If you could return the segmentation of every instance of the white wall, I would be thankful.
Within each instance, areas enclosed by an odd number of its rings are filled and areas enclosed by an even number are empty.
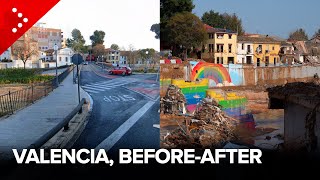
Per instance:
[[[245,43],[239,42],[237,45],[237,63],[242,63],[247,63],[246,58],[247,56],[251,56],[251,60],[253,64],[253,56],[254,52],[253,51],[253,43]],[[248,45],[250,45],[250,49],[248,49]],[[242,57],[245,60],[242,62]],[[242,45],[244,45],[244,47],[242,50]],[[247,52],[249,51],[250,53]]]

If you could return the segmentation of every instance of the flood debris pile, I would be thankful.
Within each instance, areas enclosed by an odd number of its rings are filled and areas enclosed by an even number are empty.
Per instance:
[[[299,82],[289,83],[285,85],[281,86],[278,86],[270,88],[267,89],[267,92],[272,95],[272,94],[276,94],[286,96],[298,94],[302,94],[312,96],[316,96],[320,94],[320,81],[318,77],[316,75],[315,78],[313,78],[311,82]]]
[[[185,114],[186,112],[186,100],[180,88],[174,85],[169,85],[169,86],[165,95],[165,96],[160,99],[160,111],[165,114],[167,114],[166,113],[179,115],[180,114]]]
[[[217,148],[222,147],[228,142],[232,140],[236,139],[235,132],[235,128],[238,121],[234,119],[225,115],[223,111],[218,107],[218,103],[212,99],[204,98],[198,105],[193,117],[186,117],[184,123],[180,124],[178,128],[173,131],[164,138],[163,146],[166,148]]]

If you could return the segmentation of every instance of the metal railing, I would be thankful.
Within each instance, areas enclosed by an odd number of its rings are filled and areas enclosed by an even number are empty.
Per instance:
[[[57,87],[56,80],[56,78],[52,79],[52,80],[40,83],[35,83],[21,90],[13,92],[9,91],[9,93],[4,95],[0,95],[0,117],[7,115],[12,114],[16,111],[25,107],[46,96],[51,92]],[[59,83],[61,83],[73,69],[74,68],[72,65],[71,67],[59,75],[58,78]]]

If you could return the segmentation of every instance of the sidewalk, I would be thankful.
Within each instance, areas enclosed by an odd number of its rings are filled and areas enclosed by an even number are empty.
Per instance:
[[[6,118],[0,118],[0,159],[5,159],[9,158],[13,156],[12,149],[22,149],[27,147],[51,129],[67,116],[78,104],[77,88],[77,84],[73,84],[73,75],[71,71],[70,73],[57,89],[56,89],[47,96],[27,107]],[[81,89],[81,98],[86,98],[88,101],[90,97]]]

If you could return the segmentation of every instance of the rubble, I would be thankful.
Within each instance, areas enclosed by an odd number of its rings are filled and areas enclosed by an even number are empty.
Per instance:
[[[165,96],[160,99],[160,112],[164,113],[177,114],[186,114],[186,100],[180,88],[174,85],[169,85],[169,86],[165,95]]]
[[[185,117],[184,123],[180,123],[177,121],[179,127],[174,130],[164,138],[163,143],[164,148],[214,148],[223,147],[224,144],[232,140],[236,140],[235,131],[236,125],[239,121],[224,114],[224,112],[218,107],[218,103],[212,99],[208,98],[204,98],[197,106],[196,110],[192,118],[190,117]],[[171,86],[170,92],[169,89],[167,95],[178,94],[180,93],[172,93],[176,91]]]

